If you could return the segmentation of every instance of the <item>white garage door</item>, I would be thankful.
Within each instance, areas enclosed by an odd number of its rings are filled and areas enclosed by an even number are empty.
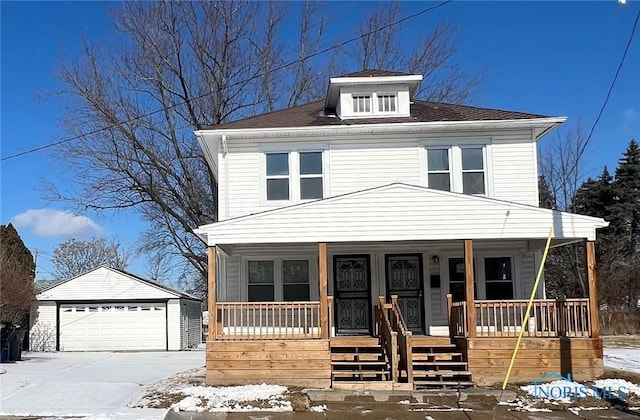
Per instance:
[[[166,303],[106,303],[104,304],[60,304],[60,351],[128,350],[166,350]]]

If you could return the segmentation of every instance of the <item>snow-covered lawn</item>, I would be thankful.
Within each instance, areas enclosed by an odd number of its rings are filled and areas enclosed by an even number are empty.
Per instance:
[[[184,352],[143,352],[127,353],[93,352],[25,353],[21,362],[2,364],[2,369],[7,372],[0,375],[0,415],[52,415],[83,416],[95,418],[163,419],[167,410],[128,408],[131,404],[139,399],[146,386],[183,371],[205,365],[205,351],[186,351]]]
[[[610,348],[604,347],[604,364],[606,368],[611,368],[631,372],[640,373],[640,347],[632,348]]]

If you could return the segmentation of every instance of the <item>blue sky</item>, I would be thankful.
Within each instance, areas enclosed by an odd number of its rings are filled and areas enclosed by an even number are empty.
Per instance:
[[[597,115],[618,63],[640,5],[639,0],[629,0],[625,6],[610,0],[599,2],[487,2],[457,1],[403,24],[403,32],[406,37],[418,36],[437,21],[454,19],[465,36],[456,60],[471,72],[486,70],[488,78],[477,93],[474,105],[569,117],[569,126],[580,120],[588,130]],[[83,35],[92,41],[107,44],[116,39],[108,10],[118,3],[92,2],[2,2],[1,6],[1,153],[3,157],[64,138],[65,134],[60,124],[65,104],[55,96],[45,94],[63,88],[56,80],[54,72],[57,63],[80,53]],[[27,246],[38,253],[38,279],[49,278],[52,270],[51,259],[53,249],[69,236],[86,238],[96,234],[115,237],[126,245],[135,243],[142,228],[137,217],[131,213],[103,214],[77,214],[62,203],[46,201],[41,179],[55,182],[64,172],[65,162],[56,161],[45,151],[2,162],[0,224],[18,220],[18,229]],[[631,138],[640,139],[640,34],[637,34],[608,106],[590,144],[587,161],[591,175],[596,176],[605,164],[612,169]],[[331,2],[324,7],[331,17],[327,29],[331,43],[349,38],[354,34],[346,31],[367,7],[367,3],[349,3]],[[402,3],[402,17],[425,7],[425,2]],[[130,267],[131,271],[144,275],[146,262],[138,258]]]

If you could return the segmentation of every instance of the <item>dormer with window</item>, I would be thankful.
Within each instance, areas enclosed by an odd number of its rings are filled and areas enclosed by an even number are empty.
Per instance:
[[[353,73],[343,76],[330,79],[325,105],[325,109],[329,111],[334,110],[337,116],[342,119],[401,117],[410,117],[410,109],[411,99],[422,79],[422,75],[414,75],[392,72],[366,70],[361,72]]]

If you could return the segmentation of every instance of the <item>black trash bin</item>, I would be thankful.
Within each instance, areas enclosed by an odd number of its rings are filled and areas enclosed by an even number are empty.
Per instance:
[[[17,327],[14,332],[13,336],[11,337],[11,341],[9,345],[9,355],[8,357],[9,361],[21,361],[21,357],[23,342],[25,336],[26,330],[19,326],[15,326]]]
[[[15,326],[11,323],[3,323],[0,329],[0,362],[7,362],[11,359],[9,359],[11,344],[12,339],[15,334]]]

